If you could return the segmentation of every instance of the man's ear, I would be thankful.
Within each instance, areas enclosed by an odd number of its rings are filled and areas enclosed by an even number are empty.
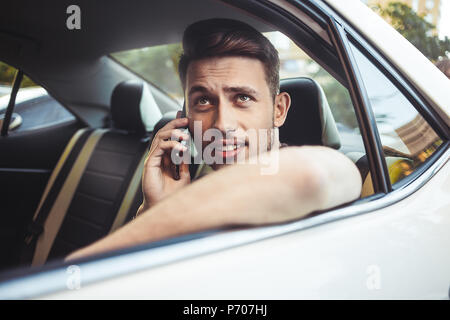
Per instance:
[[[284,92],[282,92],[277,95],[275,99],[274,114],[274,126],[277,127],[281,127],[284,123],[286,119],[291,103],[291,99],[288,93]]]

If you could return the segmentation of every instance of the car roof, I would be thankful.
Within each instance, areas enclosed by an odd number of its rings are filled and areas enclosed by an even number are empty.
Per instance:
[[[66,13],[67,7],[71,4],[66,1],[53,1],[49,0],[33,1],[17,0],[4,3],[0,12],[0,29],[6,33],[17,37],[39,46],[41,54],[54,56],[65,55],[93,57],[128,49],[180,42],[183,31],[188,25],[196,21],[217,16],[242,20],[252,25],[260,31],[269,31],[268,26],[219,1],[203,0],[173,0],[155,1],[133,0],[128,1],[100,0],[93,1],[85,0],[77,1],[81,14],[81,30],[69,30],[66,26],[66,19],[71,15]]]

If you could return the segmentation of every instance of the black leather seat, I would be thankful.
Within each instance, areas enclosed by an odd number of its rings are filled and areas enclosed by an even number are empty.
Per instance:
[[[280,141],[292,146],[311,145],[321,145],[339,149],[341,145],[338,131],[324,92],[320,85],[315,81],[309,78],[303,77],[280,80],[280,91],[289,93],[291,97],[291,106],[284,124],[279,130]]]
[[[83,129],[76,133],[67,147],[53,172],[32,222],[27,231],[26,240],[22,261],[38,265],[45,263],[47,259],[63,257],[75,250],[96,241],[122,225],[134,216],[142,200],[141,181],[144,158],[150,142],[150,132],[161,116],[158,108],[146,85],[137,81],[126,81],[121,83],[114,89],[111,100],[111,113],[112,127],[108,129]]]

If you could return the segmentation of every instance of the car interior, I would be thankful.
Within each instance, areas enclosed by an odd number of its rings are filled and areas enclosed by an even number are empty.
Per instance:
[[[312,30],[311,25],[300,27],[282,19],[263,20],[269,10],[254,4],[254,16],[225,2],[204,0],[186,1],[178,0],[154,1],[79,1],[82,15],[82,30],[69,30],[64,26],[68,1],[34,3],[19,0],[5,3],[0,14],[0,60],[22,71],[41,86],[74,116],[61,123],[31,130],[12,132],[0,140],[0,211],[2,222],[0,229],[0,269],[22,266],[40,266],[53,259],[61,259],[71,252],[104,237],[132,219],[142,201],[141,178],[145,155],[157,130],[174,118],[181,105],[155,85],[146,81],[110,56],[114,52],[157,45],[180,42],[183,30],[193,22],[213,17],[221,17],[242,20],[263,32],[279,30],[288,35],[296,35],[294,42],[346,87],[344,72],[326,34]],[[292,105],[286,122],[280,130],[280,141],[292,146],[321,145],[341,150],[342,140],[325,92],[319,83],[313,79],[301,76],[281,80],[280,89],[289,93],[292,99]],[[356,163],[364,182],[361,199],[374,193],[365,153],[360,150],[345,150],[345,154]],[[20,111],[18,102],[15,111]]]

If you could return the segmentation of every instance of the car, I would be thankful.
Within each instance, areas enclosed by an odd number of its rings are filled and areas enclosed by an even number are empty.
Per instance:
[[[450,81],[410,43],[360,1],[320,0],[251,0],[79,1],[73,7],[64,2],[36,1],[32,3],[19,0],[2,4],[0,60],[24,73],[40,86],[72,116],[68,121],[43,123],[39,128],[3,133],[0,140],[1,248],[0,299],[96,299],[100,298],[191,299],[449,299],[450,251],[450,180],[449,147]],[[141,200],[139,186],[143,157],[154,133],[182,107],[183,95],[176,74],[176,60],[183,30],[191,23],[213,17],[231,18],[246,22],[265,34],[279,51],[281,62],[281,88],[291,94],[293,101],[286,125],[280,129],[281,140],[293,145],[318,144],[335,148],[354,161],[363,179],[362,195],[358,200],[287,223],[256,227],[222,228],[149,243],[68,262],[62,258],[71,251],[99,239],[132,219]]]
[[[10,122],[9,130],[17,132],[35,130],[44,127],[59,125],[64,123],[73,121],[76,118],[47,93],[45,89],[41,87],[30,87],[21,89],[16,96],[13,116],[14,120]],[[8,105],[10,98],[10,94],[0,97],[0,119],[2,119]]]
[[[0,97],[2,96],[10,93],[10,89],[12,89],[8,86],[6,86],[0,85]]]

